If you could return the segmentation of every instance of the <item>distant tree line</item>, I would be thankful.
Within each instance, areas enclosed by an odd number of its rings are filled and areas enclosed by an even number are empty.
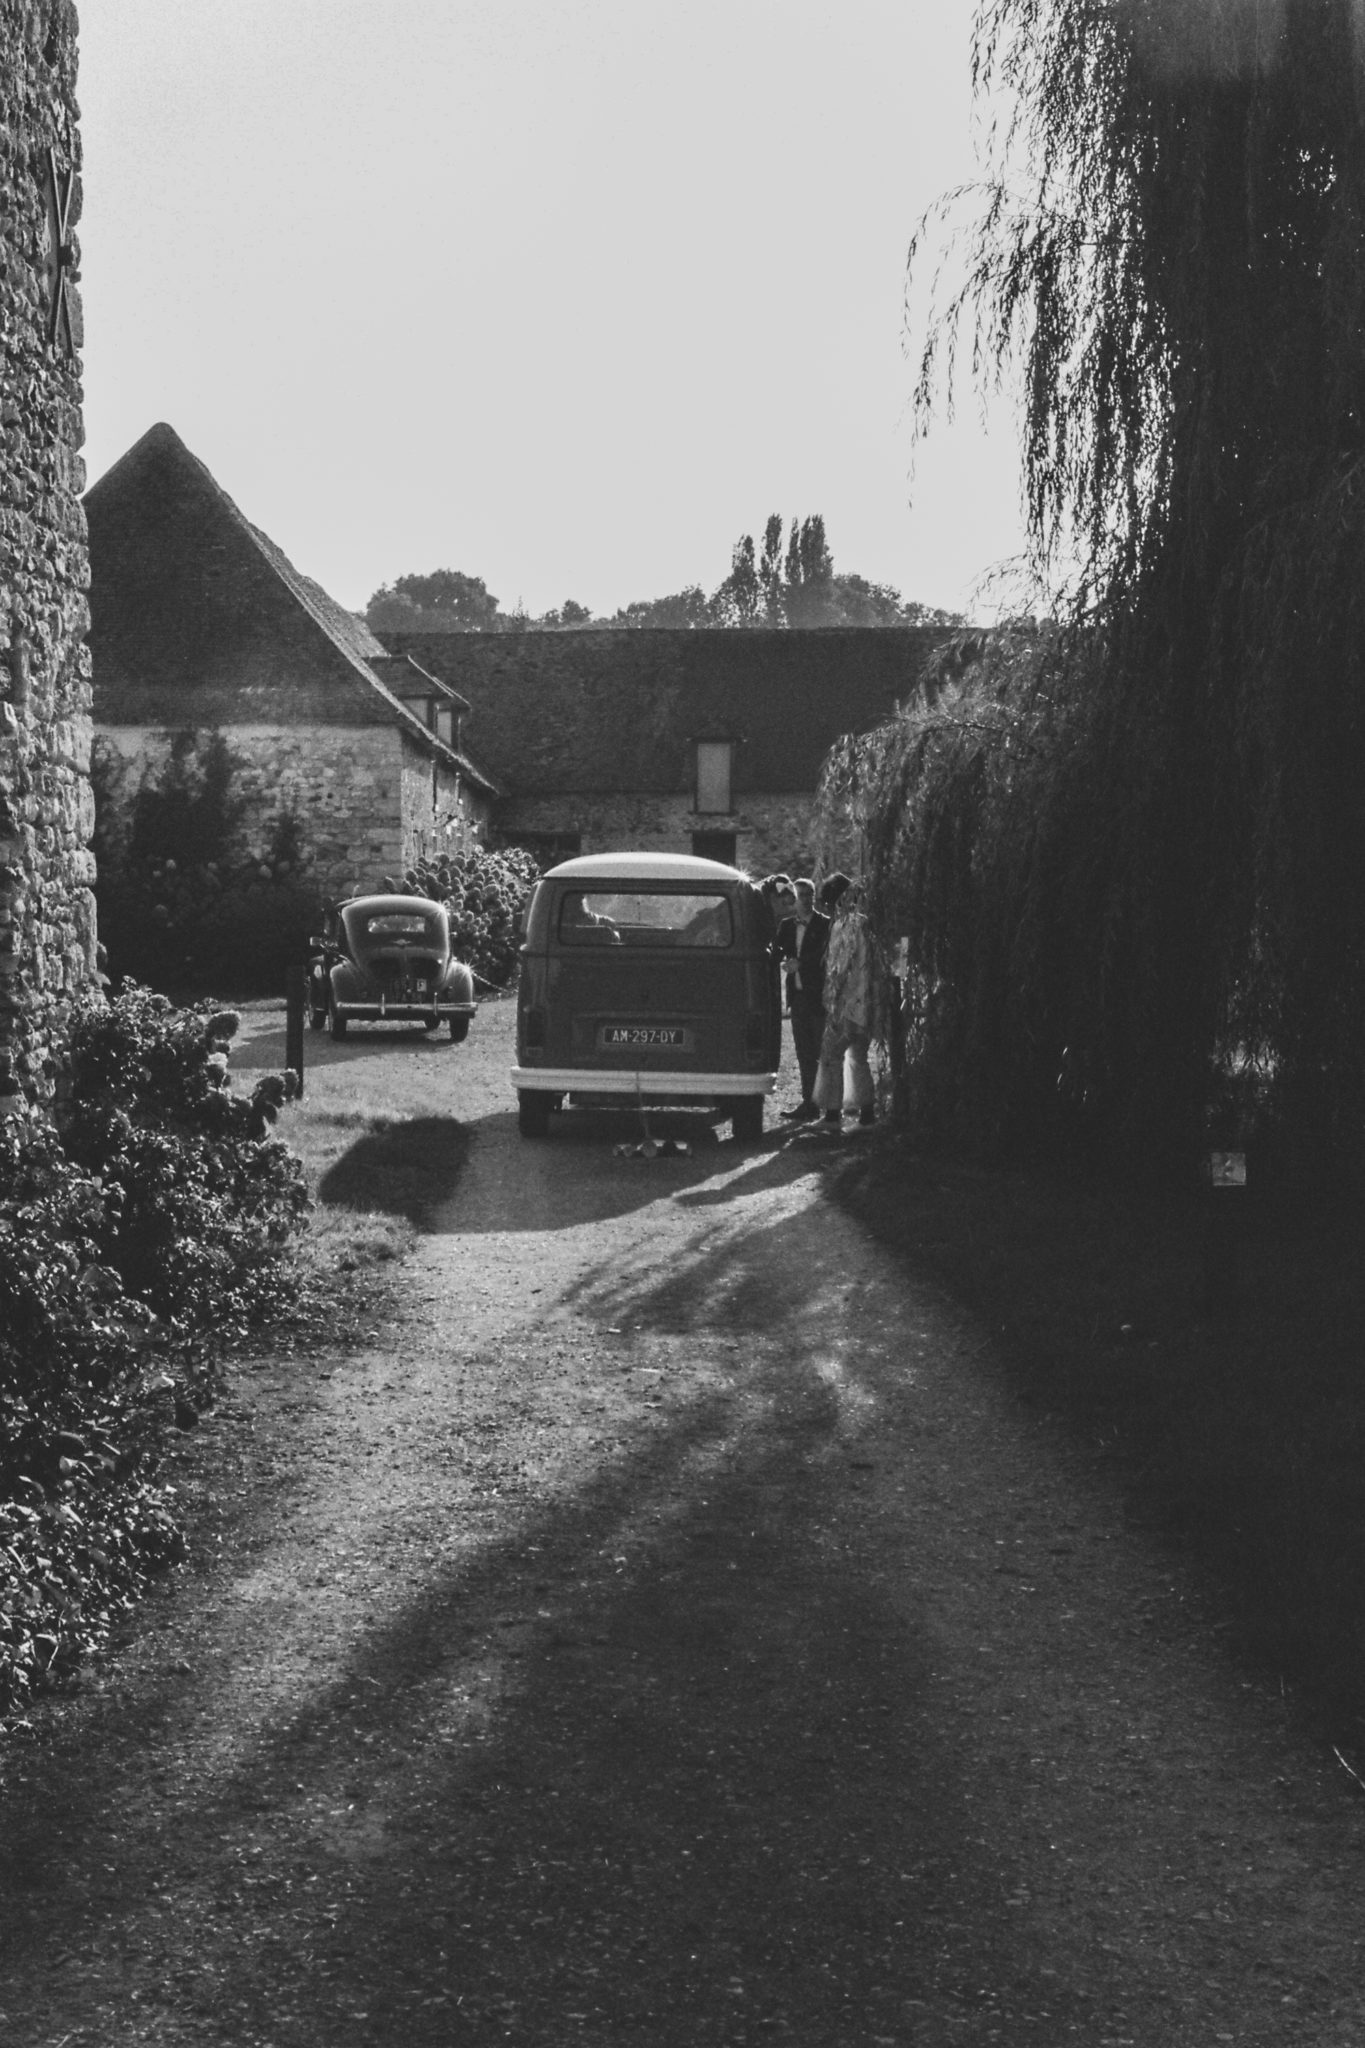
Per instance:
[[[697,584],[659,598],[633,602],[609,616],[595,617],[589,608],[570,598],[559,608],[535,617],[521,609],[505,613],[482,579],[447,569],[401,576],[374,592],[366,607],[366,620],[374,632],[503,632],[593,629],[885,626],[909,625],[952,626],[962,623],[957,615],[902,598],[893,587],[835,569],[821,515],[791,520],[784,539],[783,519],[775,513],[768,518],[758,548],[752,534],[741,535],[733,548],[729,573],[709,595]]]

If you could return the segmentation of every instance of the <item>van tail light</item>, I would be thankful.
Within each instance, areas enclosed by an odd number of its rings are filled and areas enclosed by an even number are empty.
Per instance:
[[[746,1052],[755,1055],[761,1055],[765,1053],[768,1041],[768,1023],[766,1015],[763,1011],[751,1011],[747,1014],[745,1040]]]
[[[523,1043],[527,1049],[543,1049],[546,1042],[547,1019],[545,1009],[533,1006],[525,1012],[523,1023]]]

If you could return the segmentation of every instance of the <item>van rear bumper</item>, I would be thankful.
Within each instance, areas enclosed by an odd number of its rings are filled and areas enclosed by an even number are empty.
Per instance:
[[[716,1073],[655,1070],[628,1071],[578,1068],[571,1069],[514,1067],[510,1072],[514,1088],[554,1094],[617,1095],[634,1101],[638,1096],[647,1101],[693,1101],[712,1102],[740,1096],[766,1096],[774,1090],[777,1078],[776,1072]]]

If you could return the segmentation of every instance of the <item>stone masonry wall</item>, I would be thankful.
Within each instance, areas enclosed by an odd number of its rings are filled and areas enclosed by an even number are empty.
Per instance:
[[[464,854],[485,840],[489,813],[489,802],[456,773],[429,755],[407,735],[402,735],[403,844],[402,865],[407,866],[419,859]]]
[[[80,148],[76,103],[76,13],[69,0],[0,0],[0,1106],[53,1093],[61,1031],[73,1001],[95,978],[90,727],[86,529],[80,499],[84,484],[78,254],[74,228],[80,212]]]
[[[697,813],[688,797],[637,793],[506,798],[497,805],[497,831],[512,841],[520,834],[579,833],[582,854],[631,849],[690,853],[694,831],[735,831],[737,864],[756,877],[775,872],[810,873],[816,858],[812,822],[813,799],[801,793],[757,797],[729,815]]]
[[[421,854],[464,850],[473,832],[467,792],[453,768],[434,758],[397,727],[280,727],[260,725],[228,727],[225,735],[234,763],[234,794],[244,799],[243,837],[250,852],[263,851],[273,822],[286,812],[296,817],[315,860],[320,893],[330,899],[380,886],[385,875],[394,876]],[[94,744],[112,800],[126,811],[145,775],[158,775],[164,767],[174,735],[163,728],[101,725]]]

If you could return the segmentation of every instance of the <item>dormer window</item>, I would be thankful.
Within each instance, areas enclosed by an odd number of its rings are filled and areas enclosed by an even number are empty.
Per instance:
[[[696,789],[695,806],[698,813],[729,814],[732,809],[732,760],[735,742],[728,740],[696,741]]]
[[[435,719],[435,727],[438,739],[444,744],[452,748],[455,744],[453,707],[448,703],[441,703],[436,706]]]

